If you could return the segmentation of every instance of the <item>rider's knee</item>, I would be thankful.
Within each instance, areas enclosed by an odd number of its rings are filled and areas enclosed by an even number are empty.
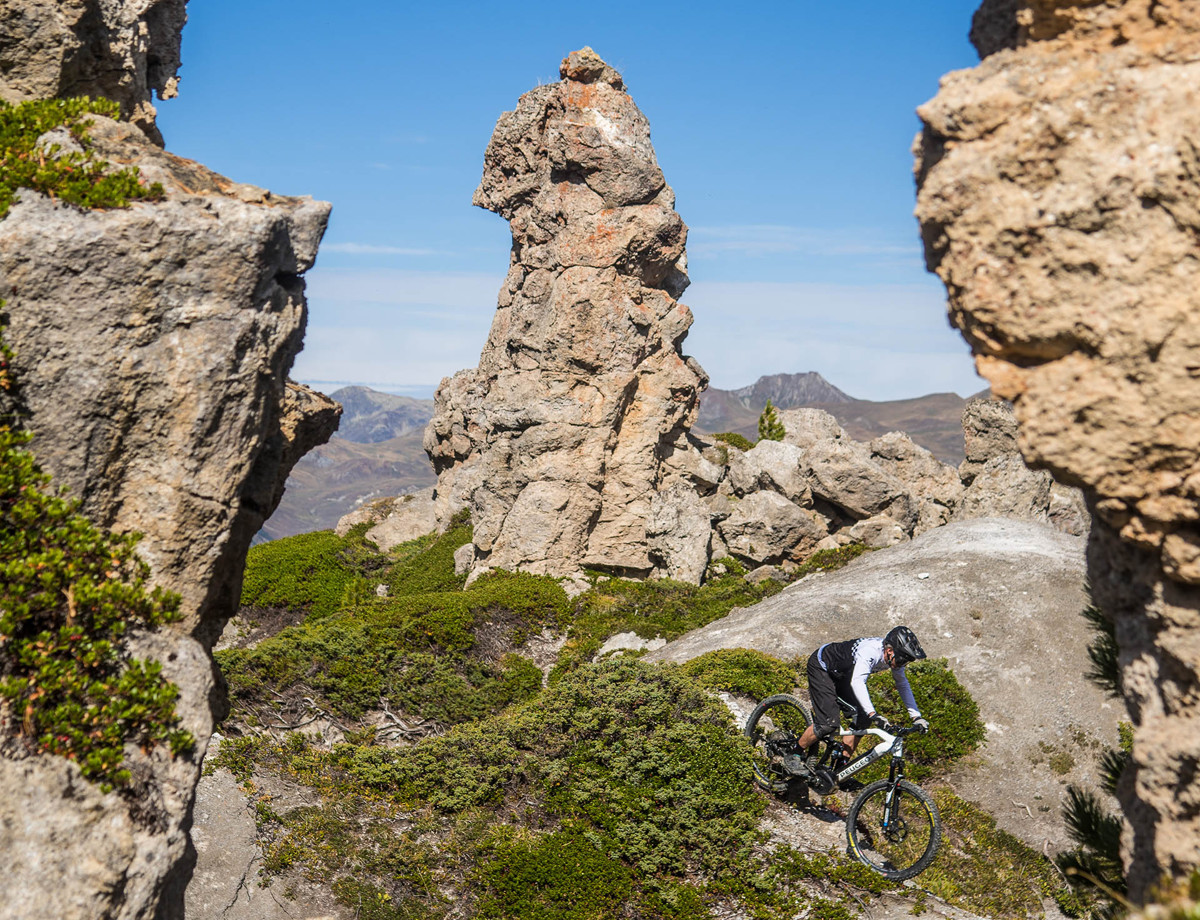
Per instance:
[[[835,733],[840,727],[839,722],[835,720],[817,721],[814,725],[814,729],[817,739],[823,741]]]

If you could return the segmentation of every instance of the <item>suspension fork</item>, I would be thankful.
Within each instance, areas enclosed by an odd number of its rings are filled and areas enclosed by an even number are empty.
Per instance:
[[[900,798],[896,794],[899,782],[904,779],[905,773],[904,759],[900,756],[893,756],[890,763],[888,785],[885,801],[883,828],[887,830],[899,817]]]

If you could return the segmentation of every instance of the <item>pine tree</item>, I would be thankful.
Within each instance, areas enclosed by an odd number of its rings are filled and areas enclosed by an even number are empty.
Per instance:
[[[760,440],[782,441],[786,432],[778,417],[778,413],[769,398],[758,421],[758,434]]]

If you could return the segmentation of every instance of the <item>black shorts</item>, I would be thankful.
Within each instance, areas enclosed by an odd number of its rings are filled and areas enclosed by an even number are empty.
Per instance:
[[[855,730],[862,730],[869,726],[869,715],[853,704],[854,696],[849,675],[832,675],[822,667],[815,651],[808,660],[807,669],[810,697],[813,709],[814,729],[818,738],[822,739],[836,732],[840,726],[840,713],[845,712]]]

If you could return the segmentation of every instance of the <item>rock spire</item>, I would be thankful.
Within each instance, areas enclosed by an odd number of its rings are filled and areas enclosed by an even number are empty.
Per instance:
[[[561,81],[523,94],[516,109],[501,116],[486,151],[483,176],[473,202],[508,219],[513,234],[510,267],[478,366],[443,381],[436,395],[436,413],[426,432],[425,446],[439,476],[437,499],[444,519],[461,507],[470,507],[474,526],[474,569],[496,567],[568,576],[586,565],[645,575],[656,569],[646,534],[655,495],[699,457],[687,439],[707,377],[699,366],[680,351],[693,315],[678,299],[686,287],[685,228],[651,146],[649,124],[625,90],[621,76],[587,47],[562,61]]]

